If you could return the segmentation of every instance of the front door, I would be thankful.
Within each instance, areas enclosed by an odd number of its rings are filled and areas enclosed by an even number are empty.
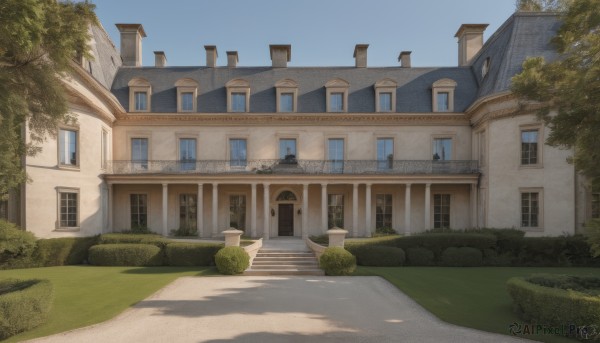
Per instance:
[[[294,220],[293,212],[294,204],[279,204],[278,217],[278,236],[293,236],[294,229],[293,224],[293,218]]]

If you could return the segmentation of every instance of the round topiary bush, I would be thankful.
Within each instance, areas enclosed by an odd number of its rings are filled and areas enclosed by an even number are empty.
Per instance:
[[[356,257],[358,265],[366,266],[387,267],[403,265],[406,259],[404,250],[400,248],[384,246],[363,246],[350,250]]]
[[[89,260],[91,265],[108,266],[159,266],[163,264],[163,255],[160,247],[152,245],[144,244],[103,244],[94,246],[89,249]]]
[[[412,266],[429,266],[433,265],[434,261],[434,254],[432,251],[425,248],[409,248],[406,250],[407,256],[408,264]]]
[[[49,280],[24,280],[8,279],[0,281],[0,340],[2,340],[19,333],[36,327],[45,322],[52,305],[53,299],[53,287]]]
[[[0,220],[0,265],[9,264],[14,262],[18,259],[28,259],[32,254],[36,246],[36,240],[34,235],[21,229],[15,225],[4,220]]]
[[[228,246],[230,247],[225,247],[218,251],[215,256],[215,260],[218,271],[223,274],[229,275],[240,274],[249,267],[250,261],[250,257],[243,248],[234,246]]]
[[[343,248],[339,247],[328,247],[320,257],[319,262],[320,266],[325,272],[328,275],[334,276],[349,275],[355,270],[356,266],[356,257],[349,252]]]
[[[469,247],[449,247],[442,252],[441,259],[441,263],[443,266],[464,267],[472,267],[481,266],[483,263],[483,257],[482,252],[480,249]]]

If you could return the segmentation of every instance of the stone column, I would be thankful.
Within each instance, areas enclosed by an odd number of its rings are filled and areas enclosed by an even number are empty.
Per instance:
[[[371,237],[371,184],[366,184],[365,199],[365,232],[366,232],[365,236],[367,237]]]
[[[203,204],[203,184],[200,183],[196,186],[198,187],[197,196],[197,208],[196,212],[197,220],[197,227],[198,237],[203,237],[204,225],[203,219],[204,221]]]
[[[358,184],[356,183],[354,184],[353,185],[353,197],[352,199],[353,211],[352,215],[353,221],[352,220],[353,226],[353,237],[358,237]]]
[[[428,183],[425,188],[425,208],[424,210],[425,216],[424,220],[425,230],[427,230],[431,229],[430,216],[431,218],[431,185],[432,184]]]
[[[404,228],[406,236],[411,234],[411,184],[406,184],[405,187],[405,219]]]
[[[212,236],[215,237],[218,235],[218,184],[213,182],[212,187]]]
[[[270,236],[270,225],[271,217],[270,212],[269,185],[270,184],[266,183],[263,186],[264,190],[263,199],[264,214],[263,237],[264,240],[268,240]]]
[[[327,232],[328,226],[327,196],[327,184],[321,184],[321,221],[322,231],[323,233]]]
[[[257,184],[252,182],[251,187],[251,237],[257,237],[257,204]]]
[[[303,239],[305,239],[309,236],[308,227],[308,184],[303,184],[303,193],[302,214],[302,235]]]
[[[478,228],[477,207],[477,185],[475,184],[471,184],[470,187],[470,209],[471,215],[470,224],[471,228]]]
[[[163,236],[168,236],[168,184],[164,183],[162,185],[162,228]]]

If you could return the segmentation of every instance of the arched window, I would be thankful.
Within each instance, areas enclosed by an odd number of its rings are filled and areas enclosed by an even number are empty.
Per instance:
[[[278,195],[277,200],[278,201],[296,201],[297,199],[293,192],[289,191],[283,191]]]

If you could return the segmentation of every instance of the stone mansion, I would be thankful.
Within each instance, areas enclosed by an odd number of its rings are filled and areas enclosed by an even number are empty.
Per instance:
[[[511,77],[518,73],[526,57],[557,58],[549,42],[560,25],[557,15],[546,13],[515,13],[484,43],[484,24],[463,24],[456,33],[459,66],[412,68],[410,51],[400,52],[398,66],[368,67],[368,44],[357,44],[354,49],[355,67],[287,67],[292,57],[291,45],[269,45],[272,65],[259,67],[237,67],[238,52],[226,51],[227,65],[218,65],[217,46],[205,46],[206,66],[167,66],[164,52],[155,51],[155,67],[142,67],[142,40],[146,35],[142,24],[116,24],[121,33],[120,53],[101,26],[91,27],[93,60],[77,60],[74,73],[64,80],[71,112],[77,122],[60,124],[57,137],[50,137],[42,146],[42,152],[23,161],[31,181],[0,205],[0,214],[39,237],[84,236],[141,228],[165,235],[184,227],[204,238],[220,236],[221,231],[234,226],[252,237],[305,236],[320,234],[335,226],[344,228],[354,237],[370,236],[377,228],[390,228],[404,235],[436,228],[520,228],[530,236],[552,236],[578,233],[589,218],[600,217],[600,193],[595,193],[567,160],[571,152],[544,145],[549,130],[536,119],[534,104],[524,108],[510,92]]]

